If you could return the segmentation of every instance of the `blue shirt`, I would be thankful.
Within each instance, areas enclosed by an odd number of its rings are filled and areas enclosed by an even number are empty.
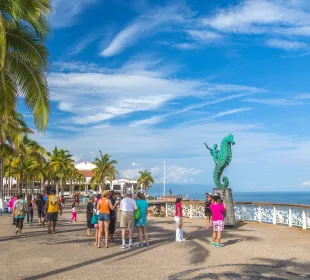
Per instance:
[[[15,208],[14,210],[15,218],[24,218],[26,214],[26,201],[22,199],[19,199],[14,202],[14,208]]]
[[[147,201],[145,200],[139,199],[136,201],[137,207],[140,211],[141,214],[145,214],[147,213],[148,205]]]

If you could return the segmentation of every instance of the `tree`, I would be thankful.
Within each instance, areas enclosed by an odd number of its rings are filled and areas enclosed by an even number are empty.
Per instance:
[[[2,0],[0,3],[0,126],[16,112],[18,98],[22,96],[28,108],[32,111],[35,125],[40,130],[44,130],[48,124],[49,116],[49,92],[45,74],[48,66],[48,53],[47,49],[44,45],[45,40],[49,31],[48,20],[51,10],[50,0]]]
[[[108,178],[110,182],[114,179],[118,173],[115,166],[115,165],[119,163],[115,160],[110,160],[111,155],[106,154],[104,156],[100,150],[100,158],[96,157],[94,162],[92,163],[97,167],[93,169],[94,174],[93,179],[94,177],[93,181],[100,182],[101,182],[101,186],[100,191],[101,192],[105,189],[106,181],[107,177]]]
[[[79,188],[79,193],[81,190],[81,185],[84,185],[86,182],[86,177],[82,174],[79,173],[76,179],[77,184],[78,182]]]
[[[151,174],[151,172],[146,169],[145,171],[139,171],[140,176],[137,181],[137,185],[139,186],[143,186],[144,190],[145,188],[146,193],[149,188],[151,188],[151,184],[155,183],[154,182],[154,180]]]
[[[56,146],[53,152],[53,153],[50,157],[50,167],[55,173],[59,173],[60,177],[60,183],[61,189],[62,191],[63,183],[63,177],[66,170],[74,168],[72,156],[67,150],[62,150],[64,149],[58,150]],[[58,196],[59,190],[59,186],[57,183],[56,188],[56,193]]]

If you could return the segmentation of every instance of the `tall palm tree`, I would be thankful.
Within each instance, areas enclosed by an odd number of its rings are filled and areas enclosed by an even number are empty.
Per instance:
[[[76,176],[76,181],[79,186],[79,193],[81,190],[81,185],[84,185],[86,182],[86,177],[82,174],[79,173],[77,177]]]
[[[60,183],[61,189],[63,186],[63,177],[66,170],[71,169],[75,166],[73,166],[74,160],[72,159],[72,155],[66,150],[62,150],[64,149],[58,150],[56,146],[50,158],[50,167],[54,172],[58,172],[60,176]],[[58,196],[59,190],[59,186],[57,183],[56,188],[56,192]]]
[[[151,188],[151,184],[155,183],[154,182],[154,180],[152,176],[151,172],[146,169],[145,171],[139,171],[140,176],[137,181],[137,185],[139,186],[143,186],[144,190],[145,188],[146,193],[149,188]]]
[[[100,182],[101,182],[101,186],[100,191],[101,193],[105,188],[106,182],[106,178],[110,179],[108,180],[110,181],[115,178],[118,173],[115,166],[115,165],[119,163],[115,160],[110,160],[111,155],[106,154],[104,156],[100,150],[100,158],[96,157],[94,162],[92,163],[97,167],[93,169],[94,175],[93,177],[95,181]]]
[[[16,112],[18,97],[23,97],[26,104],[33,112],[34,122],[37,128],[41,130],[46,128],[49,118],[49,92],[45,75],[48,65],[48,52],[44,44],[47,34],[49,33],[48,20],[51,10],[50,0],[1,0],[0,3],[0,122],[4,121]]]

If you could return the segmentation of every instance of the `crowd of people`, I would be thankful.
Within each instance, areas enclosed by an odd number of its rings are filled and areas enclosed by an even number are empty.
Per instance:
[[[128,230],[128,248],[133,248],[133,230],[135,225],[137,227],[138,237],[138,243],[137,247],[149,246],[148,234],[146,230],[148,210],[149,205],[143,192],[138,192],[135,200],[131,191],[127,190],[125,198],[117,197],[115,192],[106,190],[102,194],[98,194],[95,199],[93,196],[89,197],[86,207],[87,236],[92,236],[92,229],[95,229],[95,244],[96,248],[109,247],[109,242],[115,242],[114,237],[116,228],[117,214],[117,209],[119,206],[120,214],[120,224],[122,239],[122,244],[121,248],[126,249],[126,230]],[[62,216],[62,212],[64,201],[64,197],[60,198],[55,194],[55,190],[51,190],[49,195],[38,194],[34,200],[28,195],[25,200],[23,194],[16,194],[8,203],[9,210],[12,210],[13,224],[16,225],[16,234],[22,233],[25,216],[28,223],[30,227],[33,223],[34,211],[35,208],[37,211],[39,226],[44,226],[46,222],[48,225],[48,233],[55,233],[58,215]],[[219,194],[206,193],[205,212],[207,231],[213,226],[212,242],[212,246],[217,247],[221,247],[222,232],[224,229],[224,221],[226,209],[225,201],[222,200]],[[183,216],[182,197],[177,197],[175,206],[176,242],[184,242],[183,229]],[[80,198],[76,197],[72,205],[72,213],[70,222],[77,221],[77,207]],[[83,198],[83,206],[87,200]],[[145,244],[142,241],[144,236]]]

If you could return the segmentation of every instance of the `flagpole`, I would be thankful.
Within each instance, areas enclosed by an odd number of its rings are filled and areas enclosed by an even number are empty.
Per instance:
[[[165,164],[165,160],[164,163],[164,180],[163,185],[164,183],[163,190],[163,196],[165,196],[166,192],[166,179]]]

